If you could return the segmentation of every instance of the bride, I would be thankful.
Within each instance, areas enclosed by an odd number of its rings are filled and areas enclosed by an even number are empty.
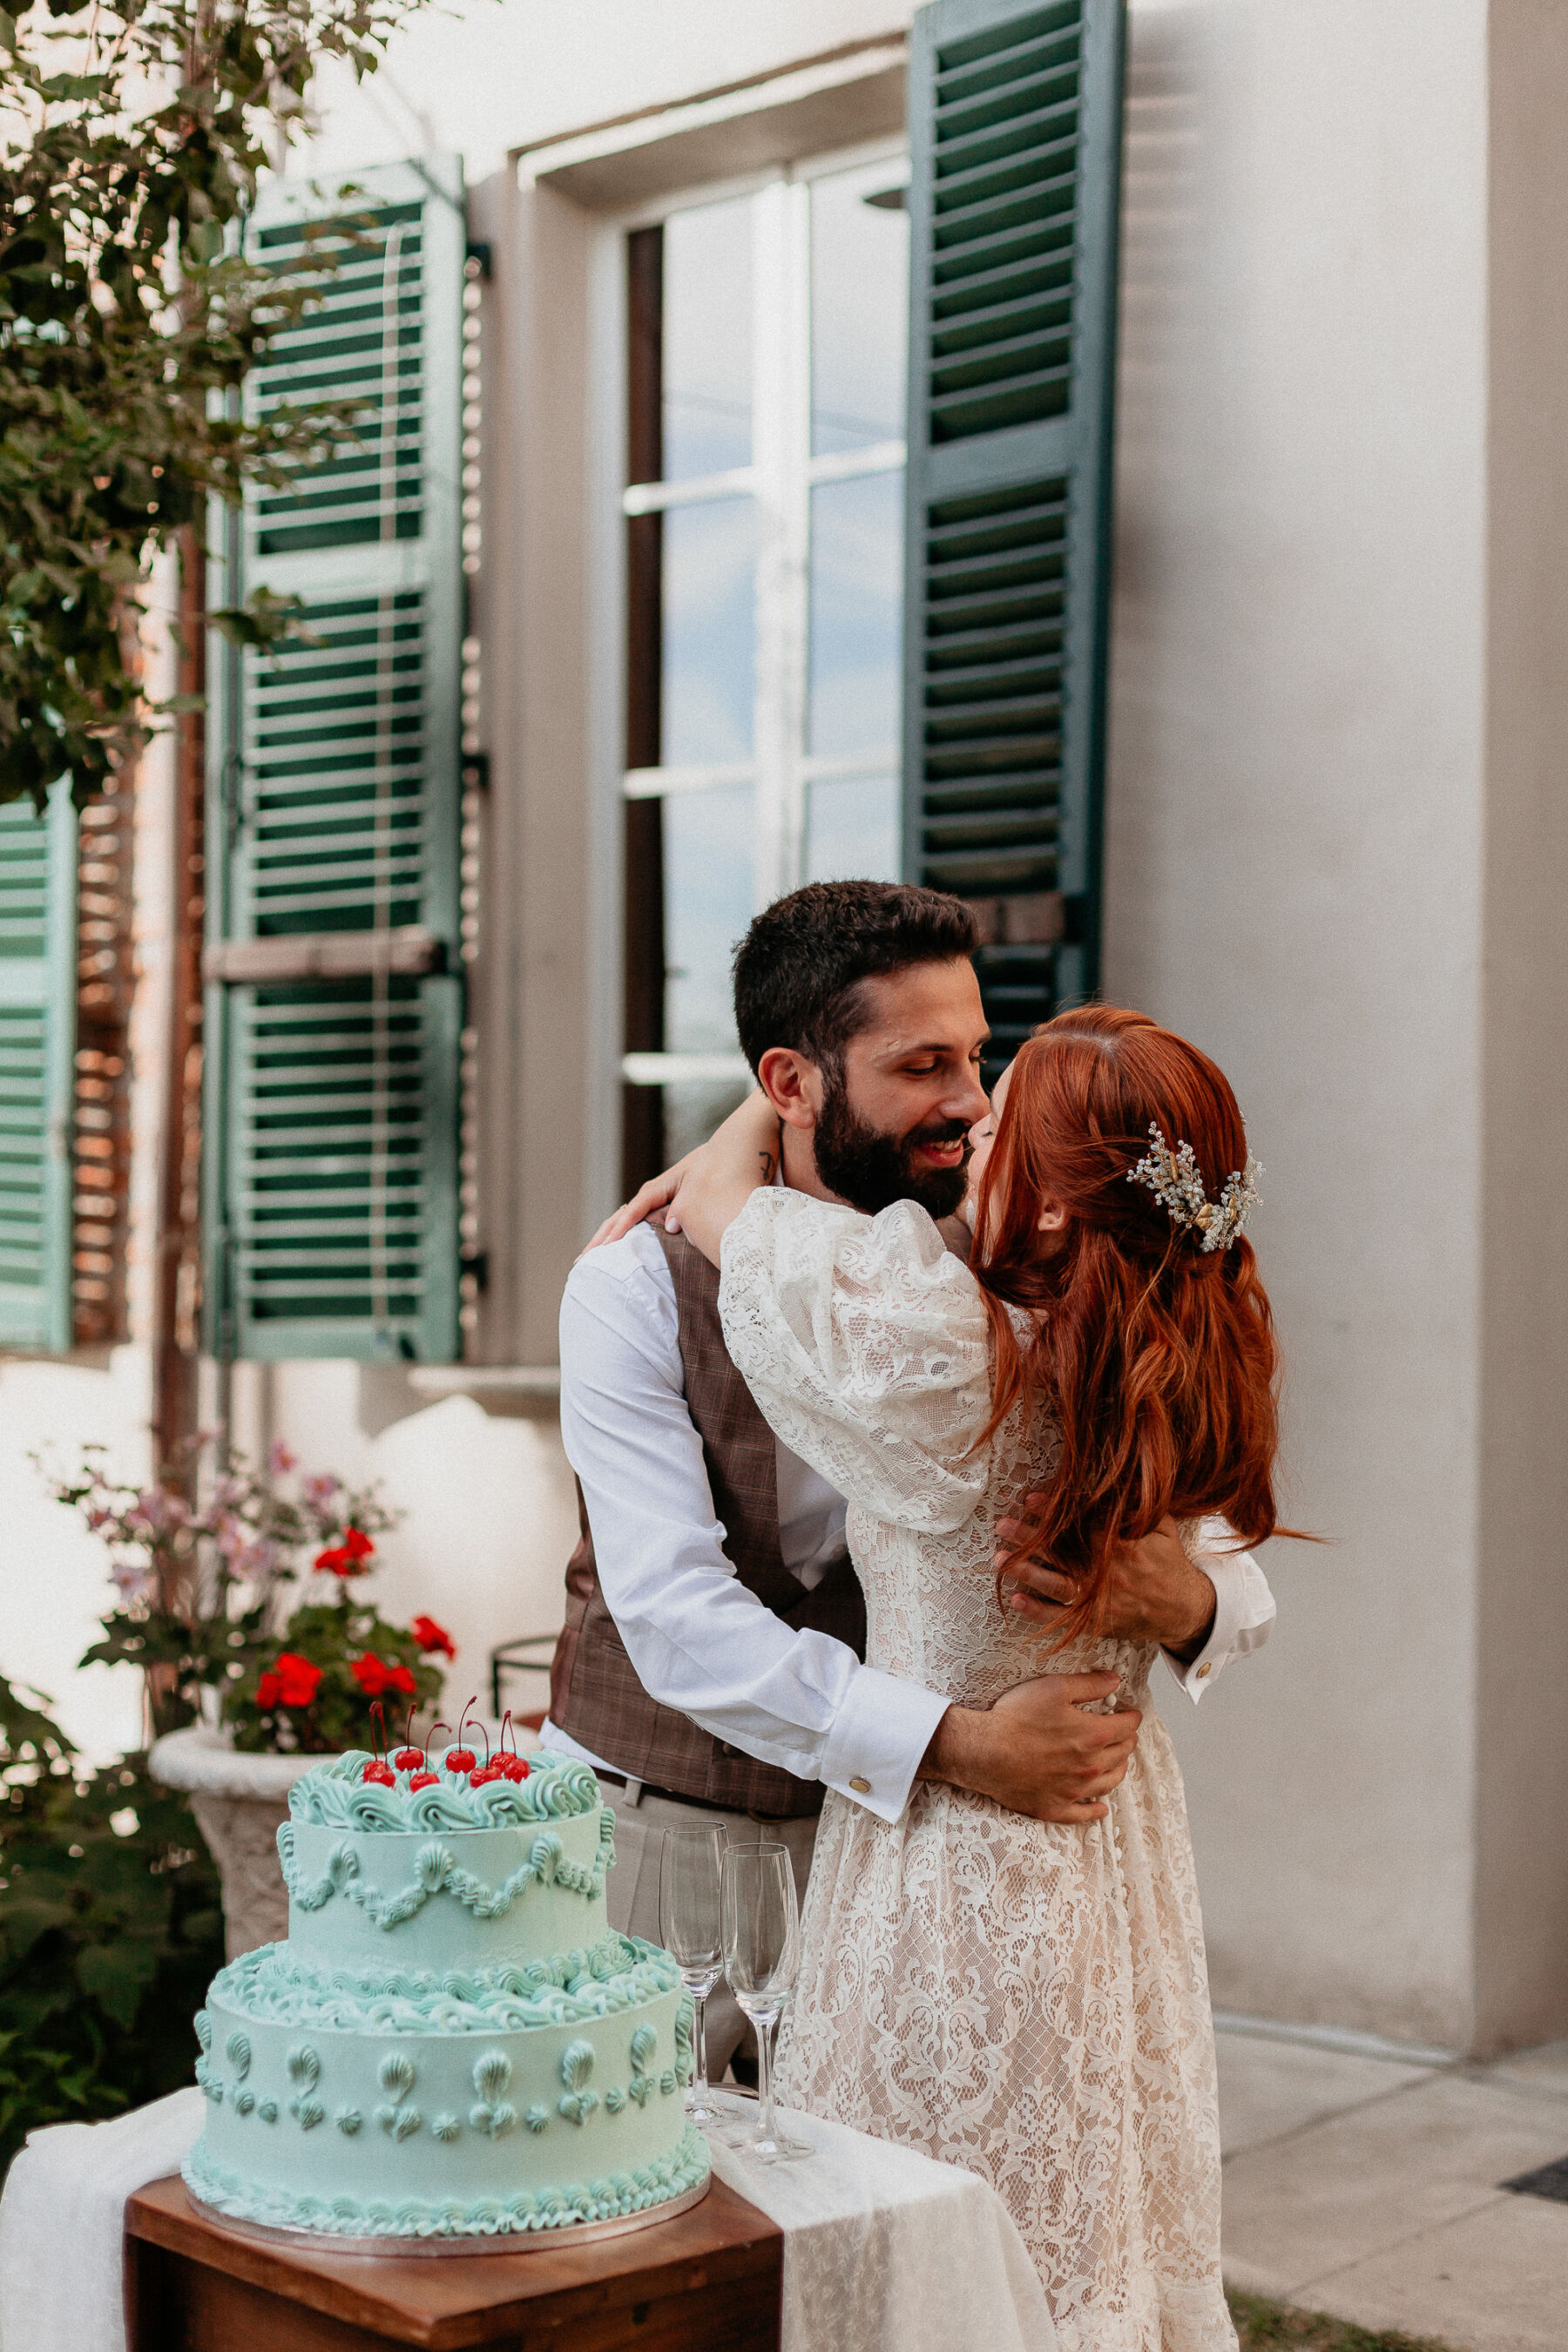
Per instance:
[[[1060,1015],[1024,1045],[974,1134],[967,1266],[920,1207],[903,1201],[872,1217],[758,1181],[778,1135],[765,1096],[755,1096],[658,1189],[693,1243],[720,1266],[726,1345],[778,1436],[849,1498],[848,1540],[868,1601],[869,1664],[983,1706],[1040,1670],[1119,1672],[1118,1703],[1144,1709],[1142,1736],[1104,1818],[1079,1827],[1042,1823],[945,1783],[922,1783],[892,1825],[829,1792],[805,1901],[800,1990],[779,2080],[786,2102],[982,2173],[1003,2197],[1043,2275],[1064,2352],[1213,2352],[1236,2341],[1221,2288],[1215,2062],[1201,1919],[1180,1771],[1146,1687],[1154,1648],[1096,1635],[1114,1546],[1174,1515],[1187,1541],[1202,1517],[1221,1513],[1246,1546],[1275,1531],[1276,1342],[1244,1221],[1257,1196],[1242,1118],[1225,1076],[1194,1046],[1135,1012],[1096,1006]],[[996,1526],[1034,1489],[1032,1548],[1074,1580],[1059,1638],[1047,1654],[1003,1610],[993,1569]]]

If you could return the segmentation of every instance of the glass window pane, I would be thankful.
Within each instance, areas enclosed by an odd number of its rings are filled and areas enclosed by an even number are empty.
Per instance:
[[[663,804],[666,966],[666,1049],[675,1053],[736,1050],[730,971],[733,950],[753,913],[752,789],[749,784],[668,794]]]
[[[663,393],[664,478],[690,478],[751,463],[752,250],[752,203],[746,198],[676,213],[665,222],[663,252]]]
[[[855,878],[879,880],[900,878],[898,786],[895,775],[889,775],[816,781],[809,787],[806,879],[813,881]]]
[[[821,454],[848,450],[903,436],[907,337],[908,224],[899,185],[903,167],[885,163],[816,180],[811,192],[813,379],[812,449]],[[899,195],[896,205],[873,200]]]
[[[666,1165],[673,1162],[709,1139],[719,1125],[752,1091],[749,1079],[732,1082],[682,1082],[664,1087],[664,1126]]]
[[[809,685],[809,750],[818,755],[896,752],[899,732],[903,524],[903,475],[897,471],[818,486],[812,494],[810,574]]]
[[[730,762],[751,758],[752,727],[755,526],[751,499],[726,499],[669,509],[662,522],[662,761],[668,764]]]

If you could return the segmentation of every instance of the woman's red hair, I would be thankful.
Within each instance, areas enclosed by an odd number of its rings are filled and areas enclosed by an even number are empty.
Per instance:
[[[1249,1241],[1204,1255],[1201,1233],[1177,1229],[1165,1207],[1129,1173],[1150,1149],[1150,1125],[1157,1125],[1173,1149],[1190,1143],[1211,1202],[1247,1160],[1246,1131],[1231,1087],[1215,1065],[1191,1045],[1135,1011],[1094,1004],[1048,1022],[1019,1050],[980,1192],[974,1265],[995,1339],[992,1431],[1020,1403],[1045,1407],[1060,1425],[1060,1452],[1029,1547],[1080,1584],[1079,1599],[1062,1612],[1059,1644],[1097,1629],[1115,1547],[1151,1534],[1166,1513],[1181,1520],[1217,1512],[1249,1547],[1276,1531],[1277,1349],[1270,1310]],[[1003,1302],[1040,1311],[1037,1337],[1022,1348]],[[1064,1231],[1043,1234],[1037,1221],[1047,1201],[1067,1211]]]

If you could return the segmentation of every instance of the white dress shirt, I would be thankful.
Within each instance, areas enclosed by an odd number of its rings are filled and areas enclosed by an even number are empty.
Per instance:
[[[787,1625],[742,1585],[724,1553],[699,1434],[687,1407],[674,1283],[661,1245],[647,1225],[583,1258],[569,1275],[559,1319],[563,1447],[583,1486],[601,1590],[639,1679],[650,1696],[747,1754],[805,1780],[819,1780],[889,1822],[902,1813],[917,1769],[950,1699],[860,1664],[847,1645],[823,1632]],[[1166,1654],[1171,1671],[1195,1703],[1229,1660],[1262,1646],[1275,1618],[1275,1601],[1250,1554],[1218,1549],[1229,1534],[1222,1519],[1203,1523],[1204,1567],[1217,1593],[1215,1623],[1203,1651],[1185,1666]],[[784,1564],[809,1589],[844,1548],[845,1501],[816,1472],[779,1443],[776,1467]],[[542,1738],[554,1749],[624,1775],[613,1756],[596,1757],[548,1722]]]

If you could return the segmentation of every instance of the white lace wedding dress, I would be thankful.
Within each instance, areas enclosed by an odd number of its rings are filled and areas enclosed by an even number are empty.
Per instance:
[[[1153,1648],[1128,1643],[1079,1643],[1051,1657],[1004,1619],[993,1583],[993,1521],[1049,1470],[1051,1431],[1008,1424],[975,1451],[990,1411],[989,1332],[977,1284],[921,1210],[901,1202],[873,1220],[783,1189],[759,1190],[724,1238],[721,1307],[729,1349],[777,1434],[849,1498],[848,1539],[868,1606],[868,1664],[979,1706],[1040,1671],[1119,1670],[1124,1699],[1145,1709],[1139,1745],[1105,1820],[1084,1826],[1041,1824],[944,1784],[917,1784],[902,1818],[891,1826],[835,1791],[827,1793],[805,1909],[803,1969],[779,2077],[786,2102],[981,2173],[1002,2196],[1040,2268],[1063,2352],[1223,2352],[1237,2342],[1222,2294],[1219,2262],[1220,2177],[1214,2050],[1201,1921],[1180,1770],[1146,1688]]]

